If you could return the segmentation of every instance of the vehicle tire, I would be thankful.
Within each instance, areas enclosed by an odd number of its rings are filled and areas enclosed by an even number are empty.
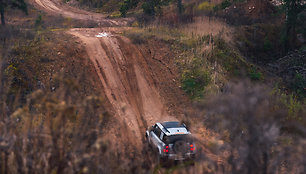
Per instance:
[[[167,167],[168,165],[168,159],[165,157],[160,157],[160,162],[159,162],[161,167]]]
[[[155,153],[156,159],[156,161],[157,165],[161,165],[161,157],[159,153],[159,152],[158,148]]]

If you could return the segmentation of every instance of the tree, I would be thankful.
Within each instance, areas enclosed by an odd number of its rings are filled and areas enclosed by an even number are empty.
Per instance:
[[[0,8],[1,20],[1,24],[4,25],[5,25],[5,15],[4,17],[5,10],[7,7],[14,8],[16,8],[23,11],[24,13],[28,14],[27,6],[25,2],[23,1],[25,0],[1,0],[0,3]]]
[[[142,6],[144,13],[148,15],[155,16],[156,14],[160,14],[161,12],[161,7],[164,6],[169,5],[170,0],[145,0],[145,1]]]
[[[290,43],[294,43],[296,39],[296,25],[298,16],[301,12],[305,10],[306,4],[305,0],[283,0],[286,10],[286,14],[285,31],[284,36],[285,48],[285,52],[287,52],[289,48]],[[292,35],[291,39],[288,38]]]
[[[139,0],[124,0],[123,4],[121,6],[119,11],[120,11],[122,17],[126,17],[126,15],[127,11],[133,8],[137,7],[137,6],[139,2]]]
[[[199,111],[196,118],[203,118],[203,122],[207,128],[213,129],[217,133],[215,138],[223,140],[223,143],[213,148],[214,152],[219,155],[226,154],[223,160],[225,168],[217,167],[213,173],[255,174],[280,173],[281,170],[285,170],[283,173],[305,173],[306,154],[304,137],[306,133],[304,129],[304,123],[303,119],[305,114],[305,110],[298,110],[291,114],[289,105],[284,103],[283,96],[278,96],[278,94],[273,94],[266,87],[255,85],[249,82],[225,85],[223,92],[216,96],[204,101],[198,105]],[[290,143],[284,142],[288,137],[292,142]],[[285,162],[286,167],[282,167]],[[217,172],[220,168],[222,172]]]
[[[142,6],[144,13],[151,16],[155,16],[157,11],[159,11],[161,8],[161,0],[146,0],[143,4]]]
[[[177,0],[177,2],[178,14],[181,15],[182,13],[183,8],[182,1],[183,0]]]

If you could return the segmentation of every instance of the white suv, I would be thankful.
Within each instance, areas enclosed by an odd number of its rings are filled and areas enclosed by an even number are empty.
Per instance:
[[[191,134],[185,125],[186,124],[181,124],[178,122],[164,122],[162,123],[157,123],[148,130],[146,132],[146,137],[151,147],[153,147],[153,150],[157,150],[160,158],[166,160],[164,159],[181,160],[190,159],[194,159],[196,150],[196,148],[192,137]]]

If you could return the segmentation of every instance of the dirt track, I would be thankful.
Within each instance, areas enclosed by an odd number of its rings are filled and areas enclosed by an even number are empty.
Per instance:
[[[80,39],[85,46],[89,57],[93,63],[100,80],[104,88],[104,92],[108,100],[112,105],[116,116],[119,121],[127,125],[137,138],[140,144],[146,128],[158,121],[173,120],[177,119],[169,115],[166,107],[163,103],[158,91],[154,84],[153,80],[149,71],[148,65],[139,49],[128,39],[118,34],[126,27],[114,28],[105,28],[77,28],[69,30],[68,33]],[[50,13],[63,15],[67,17],[84,20],[94,20],[102,25],[111,26],[125,26],[128,20],[113,20],[105,19],[105,15],[91,13],[65,5],[58,1],[44,0],[35,0],[35,3],[45,10]]]
[[[89,57],[94,64],[99,77],[104,87],[104,91],[108,99],[112,105],[121,121],[124,121],[140,140],[143,132],[148,125],[152,125],[154,122],[167,119],[173,120],[173,118],[168,115],[157,91],[153,84],[152,79],[148,76],[146,70],[148,65],[145,65],[143,56],[136,46],[131,43],[128,39],[115,34],[117,33],[111,28],[106,28],[102,29],[72,29],[67,33],[69,33],[81,39],[85,44]],[[99,37],[99,33],[104,36]]]
[[[125,18],[127,19],[115,19],[117,20],[106,19],[106,16],[102,14],[95,13],[86,11],[76,8],[67,5],[58,0],[31,0],[34,5],[34,6],[47,12],[50,14],[55,15],[60,15],[69,18],[83,20],[89,20],[97,22],[100,26],[125,26],[128,22],[132,20],[132,19]]]

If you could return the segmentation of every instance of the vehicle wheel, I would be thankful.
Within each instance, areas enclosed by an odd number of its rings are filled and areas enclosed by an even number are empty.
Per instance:
[[[167,157],[160,157],[160,166],[163,167],[169,167],[170,163]]]
[[[156,156],[156,161],[157,165],[160,165],[161,163],[161,158],[158,150],[157,149],[155,154]]]

